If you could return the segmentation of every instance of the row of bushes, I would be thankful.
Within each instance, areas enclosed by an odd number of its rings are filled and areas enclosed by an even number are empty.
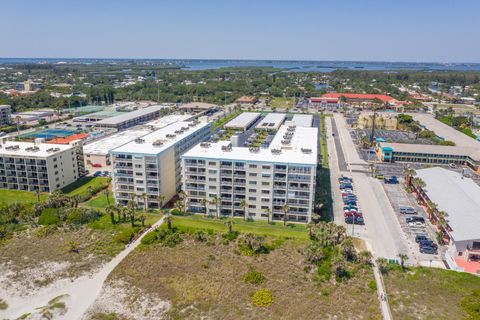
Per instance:
[[[82,225],[96,220],[101,217],[101,212],[93,209],[84,208],[80,207],[81,208],[47,208],[43,209],[39,217],[38,222],[41,225],[47,226],[54,225],[58,226],[63,224],[72,225]]]

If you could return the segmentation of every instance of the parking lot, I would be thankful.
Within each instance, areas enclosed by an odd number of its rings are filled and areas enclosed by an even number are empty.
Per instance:
[[[437,254],[424,254],[419,251],[419,246],[414,239],[418,235],[425,235],[436,242],[436,229],[429,221],[422,207],[418,205],[413,195],[407,193],[404,188],[404,181],[402,177],[399,184],[382,184],[388,197],[395,212],[396,217],[401,227],[407,238],[408,244],[410,248],[414,253],[415,262],[422,265],[443,265],[442,257],[445,249],[441,246],[439,246]],[[425,224],[416,226],[410,225],[406,222],[407,217],[418,216],[425,219]],[[411,207],[418,213],[414,215],[410,214],[400,214],[400,207]]]

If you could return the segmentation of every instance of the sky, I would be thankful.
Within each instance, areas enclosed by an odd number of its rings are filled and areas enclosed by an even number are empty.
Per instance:
[[[480,0],[294,0],[46,0],[22,0],[18,1],[2,1],[0,8],[0,57],[83,58],[143,58],[312,60],[387,61],[430,62],[480,62]]]

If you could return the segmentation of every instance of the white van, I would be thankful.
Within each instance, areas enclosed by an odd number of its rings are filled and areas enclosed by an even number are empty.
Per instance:
[[[400,206],[400,213],[403,214],[415,214],[417,213],[415,209],[411,207],[407,206]]]

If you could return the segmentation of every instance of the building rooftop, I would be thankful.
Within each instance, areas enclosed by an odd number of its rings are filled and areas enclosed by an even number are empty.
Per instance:
[[[179,115],[181,114],[171,114],[173,115],[168,115],[152,121],[145,123],[144,126],[151,126],[159,129],[176,122],[182,121],[186,121],[190,120],[193,116],[189,114]]]
[[[461,174],[439,167],[417,170],[417,176],[423,180],[426,184],[424,190],[431,201],[437,204],[439,210],[444,211],[448,213],[447,221],[452,230],[451,234],[455,241],[472,240],[480,239],[480,187],[472,179],[463,177]]]
[[[286,125],[282,125],[267,150],[260,148],[255,149],[246,147],[233,147],[229,148],[231,142],[225,141],[220,141],[216,143],[207,143],[199,144],[184,154],[183,157],[188,158],[200,158],[225,160],[238,160],[272,163],[317,165],[317,140],[311,137],[317,137],[318,132],[318,128],[296,127],[294,132],[288,144],[281,142],[287,142],[284,137],[291,129]]]
[[[116,133],[115,134],[103,137],[101,139],[85,145],[83,147],[84,154],[107,155],[110,150],[117,148],[138,138],[147,135],[153,131],[146,127],[135,127],[130,129]]]
[[[378,99],[383,102],[388,102],[396,100],[394,98],[387,95],[379,94],[369,94],[347,93],[326,93],[321,96],[321,98],[328,99],[337,99],[341,97],[342,96],[346,98],[347,99],[358,99],[371,100]]]
[[[250,112],[244,112],[239,115],[230,121],[224,126],[225,128],[244,129],[251,125],[253,123],[259,118],[261,114],[260,113]]]
[[[212,108],[214,108],[218,105],[208,103],[200,102],[190,102],[192,103],[187,103],[179,106],[179,109],[201,109],[208,110]]]
[[[295,114],[292,119],[293,124],[297,126],[306,127],[312,127],[313,117],[313,115],[307,114]]]
[[[285,119],[286,115],[287,114],[281,113],[269,113],[267,116],[262,119],[256,127],[258,129],[263,129],[278,130],[278,129],[283,123]]]
[[[394,152],[420,153],[427,154],[457,155],[462,156],[468,156],[476,161],[480,161],[480,149],[475,147],[448,146],[438,145],[415,144],[401,143],[383,143],[383,142],[378,145],[383,148],[388,147],[392,148]]]
[[[115,125],[120,124],[127,121],[135,119],[142,116],[147,115],[151,113],[156,112],[164,108],[166,108],[166,106],[159,105],[155,105],[153,106],[152,106],[140,109],[130,112],[124,113],[120,115],[98,121],[97,124],[101,125],[104,124],[111,125]]]
[[[169,125],[125,144],[112,150],[112,152],[117,153],[157,155],[170,147],[177,142],[187,137],[200,129],[210,125],[210,123],[204,122],[192,122],[181,121]]]
[[[68,144],[73,141],[77,140],[81,140],[86,139],[89,135],[86,133],[77,133],[69,136],[63,137],[57,137],[53,139],[47,141],[47,143],[54,144]]]
[[[45,157],[53,155],[60,152],[70,149],[74,148],[67,144],[60,144],[38,143],[30,142],[8,141],[2,141],[0,145],[0,155],[5,156],[15,156],[38,157]]]

